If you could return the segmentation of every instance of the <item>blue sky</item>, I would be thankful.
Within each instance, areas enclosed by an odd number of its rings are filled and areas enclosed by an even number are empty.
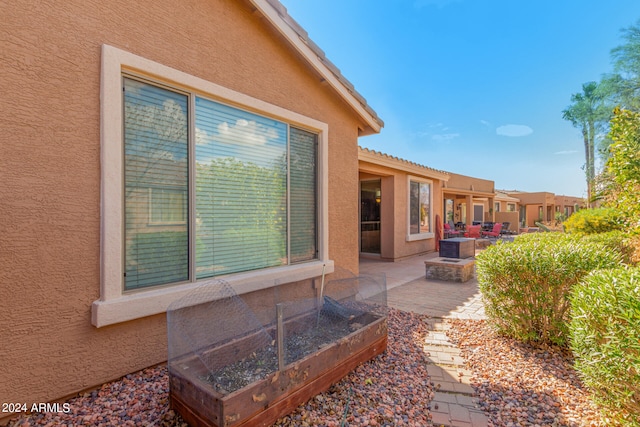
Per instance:
[[[281,0],[282,4],[386,123],[380,134],[360,138],[359,145],[434,168],[495,181],[496,188],[546,192],[585,197],[584,151],[581,133],[562,118],[562,110],[570,104],[571,93],[580,92],[582,83],[599,79],[603,73],[612,72],[610,50],[622,43],[620,30],[640,20],[640,0],[344,0]]]

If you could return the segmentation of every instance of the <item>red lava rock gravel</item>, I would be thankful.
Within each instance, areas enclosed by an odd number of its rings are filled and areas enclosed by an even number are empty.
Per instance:
[[[556,347],[533,347],[495,335],[484,321],[457,320],[448,322],[451,328],[447,333],[461,348],[473,375],[472,384],[478,392],[481,407],[489,414],[489,427],[536,426],[570,427],[601,426],[599,415],[573,369],[570,354]],[[421,427],[432,426],[429,405],[434,396],[434,387],[428,376],[423,344],[428,333],[427,316],[388,309],[389,338],[387,352],[360,366],[326,392],[307,401],[290,414],[278,420],[272,427],[305,426],[406,426]],[[169,408],[167,365],[160,365],[127,376],[93,391],[68,400],[69,413],[35,413],[18,417],[9,423],[10,427],[23,426],[186,426],[181,417]]]
[[[473,372],[472,383],[479,397],[481,406],[489,415],[489,426],[546,426],[561,427],[604,426],[597,409],[590,401],[588,392],[583,386],[573,366],[572,356],[568,350],[553,346],[533,346],[497,335],[485,321],[451,320],[448,324],[452,327],[446,333],[461,349],[469,370]]]
[[[273,426],[410,426],[421,427],[431,425],[428,406],[434,394],[433,385],[428,377],[426,367],[426,356],[423,350],[424,339],[428,333],[427,317],[389,308],[388,315],[389,338],[387,352],[361,365],[326,392],[316,396],[300,406],[290,414],[278,420]],[[25,415],[11,421],[8,426],[78,426],[82,425],[99,426],[186,426],[180,415],[169,409],[169,383],[166,365],[162,365],[125,376],[117,381],[104,385],[99,389],[68,400],[69,413],[36,413]]]

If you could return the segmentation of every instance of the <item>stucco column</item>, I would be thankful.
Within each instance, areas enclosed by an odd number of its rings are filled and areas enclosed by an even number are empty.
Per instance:
[[[472,225],[473,221],[473,208],[474,210],[473,203],[473,197],[469,194],[466,198],[466,207],[467,205],[466,213],[466,217],[465,222],[467,226]]]
[[[494,198],[490,197],[489,200],[489,212],[491,212],[490,217],[490,222],[495,222],[495,213]]]

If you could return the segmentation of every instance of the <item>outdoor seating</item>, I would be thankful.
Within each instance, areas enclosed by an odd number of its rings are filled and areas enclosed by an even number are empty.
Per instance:
[[[502,228],[503,224],[501,223],[495,223],[491,231],[481,231],[481,235],[484,237],[493,237],[497,238],[500,236],[500,232]]]
[[[490,231],[493,229],[494,225],[494,223],[492,222],[484,222],[480,225],[482,225],[482,230],[485,231]]]
[[[464,233],[464,237],[473,238],[481,238],[481,225],[471,225],[468,227],[468,231]]]
[[[510,222],[503,222],[502,225],[502,229],[501,227],[500,234],[503,235],[512,234],[512,231],[508,228],[510,228]]]
[[[445,239],[446,239],[453,236],[459,236],[461,232],[452,228],[450,224],[446,223],[442,226],[444,226],[444,235]]]

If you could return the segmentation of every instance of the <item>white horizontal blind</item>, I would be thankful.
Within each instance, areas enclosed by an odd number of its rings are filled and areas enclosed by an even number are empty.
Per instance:
[[[291,263],[307,261],[317,258],[317,215],[316,211],[317,203],[316,169],[317,159],[317,135],[303,130],[291,127],[290,132],[290,223],[290,259]]]
[[[196,277],[200,278],[287,264],[286,234],[287,161],[286,157],[287,137],[287,126],[283,123],[202,98],[196,97]]]
[[[125,260],[125,291],[151,286],[188,280],[188,223],[187,219],[188,181],[188,141],[187,96],[124,77],[124,148]]]

